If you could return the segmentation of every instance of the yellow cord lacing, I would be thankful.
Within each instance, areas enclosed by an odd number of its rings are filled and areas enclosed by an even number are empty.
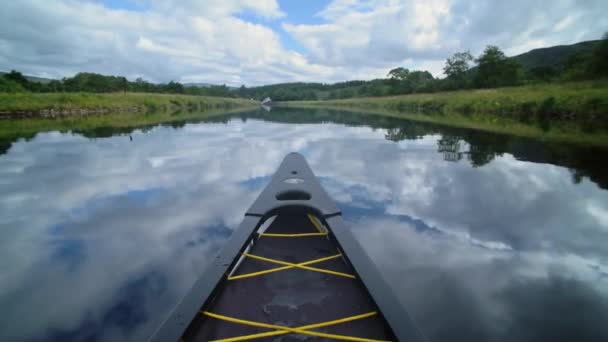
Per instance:
[[[263,328],[274,329],[274,331],[253,334],[215,340],[210,342],[234,342],[274,336],[293,333],[339,340],[365,342],[390,342],[387,341],[351,336],[309,331],[312,329],[326,327],[370,317],[378,315],[376,311],[367,313],[324,322],[297,327],[289,327],[251,321],[222,315],[206,311],[201,311],[202,315],[229,322]],[[243,253],[242,256],[285,266],[250,273],[233,276],[229,276],[227,280],[233,280],[247,278],[290,269],[297,268],[323,273],[355,279],[355,275],[335,271],[307,266],[314,264],[342,257],[341,253],[330,256],[299,263],[292,263],[255,255],[248,253]],[[277,234],[273,233],[257,233],[261,237],[300,238],[300,237],[323,236],[327,236],[328,232],[324,230],[312,215],[308,214],[309,219],[317,230],[317,233]]]
[[[214,340],[209,342],[234,342],[273,336],[288,334],[292,333],[320,337],[349,341],[370,342],[388,342],[388,341],[351,336],[309,331],[312,329],[331,326],[352,321],[370,317],[377,315],[377,312],[372,312],[314,324],[297,327],[289,327],[251,321],[222,315],[205,311],[201,311],[202,315],[229,322],[263,328],[274,329],[274,331],[233,337],[229,338]]]
[[[313,264],[342,257],[342,254],[338,254],[308,261],[300,263],[292,263],[274,259],[259,256],[247,253],[243,253],[243,256],[258,260],[281,265],[285,265],[285,266],[249,273],[234,276],[230,276],[226,279],[233,280],[247,278],[290,269],[297,268],[344,277],[353,279],[357,278],[354,275],[330,270],[307,266]]]

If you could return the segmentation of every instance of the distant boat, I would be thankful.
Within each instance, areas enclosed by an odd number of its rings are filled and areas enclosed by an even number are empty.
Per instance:
[[[270,112],[272,108],[271,107],[271,106],[263,104],[261,104],[261,107],[264,111],[269,112]]]
[[[261,105],[266,106],[270,106],[272,103],[272,101],[270,97],[266,97],[265,99],[261,101]]]

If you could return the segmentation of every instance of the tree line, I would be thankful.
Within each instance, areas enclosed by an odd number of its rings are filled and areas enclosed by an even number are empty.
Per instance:
[[[38,93],[69,92],[89,92],[96,93],[119,92],[135,92],[180,94],[214,96],[229,97],[236,97],[239,95],[224,85],[212,85],[204,87],[192,86],[187,86],[177,82],[162,83],[158,84],[149,82],[139,78],[134,81],[130,81],[121,76],[109,76],[93,73],[82,72],[77,74],[73,77],[50,81],[45,83],[30,80],[18,71],[13,70],[0,77],[0,92],[9,92],[11,93],[28,91]]]
[[[443,71],[446,78],[434,78],[430,72],[423,70],[410,70],[401,66],[390,70],[386,78],[367,81],[353,81],[330,84],[314,83],[288,83],[249,88],[240,87],[239,95],[259,99],[270,97],[276,101],[342,99],[360,97],[399,95],[417,93],[429,93],[452,90],[512,86],[538,82],[556,82],[586,80],[608,77],[608,32],[599,43],[590,51],[579,51],[571,54],[562,65],[533,67],[525,70],[516,59],[507,57],[499,47],[490,44],[476,59],[469,51],[458,52],[446,59]]]
[[[113,92],[138,92],[182,94],[263,99],[269,97],[276,101],[341,99],[359,97],[398,95],[416,93],[429,93],[450,90],[511,86],[534,82],[556,82],[574,80],[581,80],[608,77],[608,32],[599,43],[590,51],[579,51],[570,55],[562,65],[554,66],[539,66],[524,70],[516,59],[507,57],[499,47],[490,45],[476,58],[468,51],[458,52],[446,59],[443,71],[446,78],[434,78],[432,74],[424,70],[410,70],[401,66],[390,70],[386,78],[367,81],[350,81],[331,84],[298,82],[252,87],[242,86],[235,90],[224,85],[212,86],[186,86],[178,82],[155,84],[139,78],[132,82],[121,76],[107,76],[94,73],[79,73],[73,77],[42,83],[29,80],[19,72],[14,70],[0,77],[0,92],[92,92],[96,93]]]

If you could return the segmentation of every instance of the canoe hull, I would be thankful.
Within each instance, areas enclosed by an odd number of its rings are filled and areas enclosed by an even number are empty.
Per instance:
[[[295,152],[286,156],[271,181],[246,213],[244,219],[220,253],[152,337],[149,341],[176,341],[183,337],[187,340],[206,340],[245,335],[260,332],[260,328],[223,321],[203,314],[215,310],[221,315],[257,322],[295,327],[377,311],[377,316],[352,322],[347,325],[324,328],[325,331],[336,331],[337,335],[357,336],[383,340],[420,341],[424,338],[374,264],[342,220],[340,211],[322,187],[303,157]],[[244,254],[295,264],[339,254],[337,258],[310,267],[325,269],[336,273],[351,274],[353,278],[294,267],[279,271],[233,280],[228,278],[281,266],[249,257]],[[278,237],[271,235],[308,234],[326,232],[325,236],[313,235],[294,238]]]

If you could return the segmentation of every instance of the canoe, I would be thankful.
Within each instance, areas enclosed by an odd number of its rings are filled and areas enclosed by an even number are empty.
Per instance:
[[[301,154],[291,153],[286,156],[268,185],[246,212],[243,220],[220,253],[211,262],[194,285],[152,336],[149,341],[193,341],[296,340],[401,341],[423,341],[424,338],[381,274],[342,220],[340,210],[322,187]]]

